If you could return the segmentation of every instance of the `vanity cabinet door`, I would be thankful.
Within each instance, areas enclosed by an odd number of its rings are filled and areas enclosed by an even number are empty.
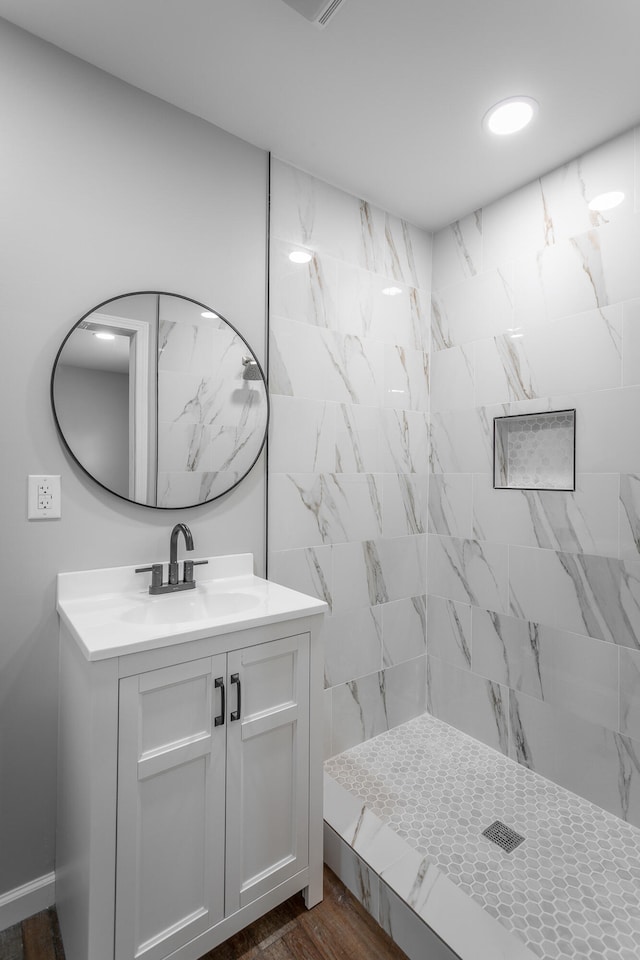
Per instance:
[[[309,733],[309,634],[303,634],[228,653],[227,800],[227,857],[225,895],[225,912],[228,916],[308,866]],[[239,698],[240,702],[239,718],[234,719]]]
[[[116,960],[158,960],[223,919],[224,910],[225,725],[216,726],[213,718],[221,713],[221,691],[214,680],[226,677],[226,655],[176,665],[120,680],[117,831]]]

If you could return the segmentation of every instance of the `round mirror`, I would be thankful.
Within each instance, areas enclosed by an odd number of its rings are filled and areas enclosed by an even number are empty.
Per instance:
[[[237,485],[253,467],[265,442],[269,411],[268,393],[262,368],[246,341],[228,321],[206,305],[179,295],[156,292],[139,292],[106,301],[89,311],[69,332],[58,351],[51,378],[51,396],[55,419],[64,443],[78,464],[98,483],[120,497],[147,506],[168,509],[189,507],[214,500]]]

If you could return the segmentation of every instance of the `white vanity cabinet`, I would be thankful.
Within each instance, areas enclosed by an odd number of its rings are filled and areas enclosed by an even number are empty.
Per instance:
[[[119,714],[116,915],[116,960],[138,957],[161,960],[184,944],[308,867],[309,715],[309,634],[301,634],[120,679]]]
[[[265,586],[266,599],[251,617],[216,623],[150,640],[132,630],[109,633],[110,599],[87,603],[65,584],[59,589],[60,633],[60,690],[56,897],[66,960],[195,960],[297,891],[303,891],[308,908],[322,899],[322,654],[319,636],[325,604],[273,584]]]

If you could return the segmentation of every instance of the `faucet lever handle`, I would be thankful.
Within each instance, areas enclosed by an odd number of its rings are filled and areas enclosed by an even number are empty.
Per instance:
[[[163,580],[163,566],[160,562],[147,567],[135,568],[135,573],[152,572],[151,587],[158,587],[162,586]]]
[[[208,564],[208,560],[199,560],[193,561],[185,559],[184,564],[184,582],[188,583],[193,582],[194,578],[194,573],[193,568],[197,565],[204,565]]]

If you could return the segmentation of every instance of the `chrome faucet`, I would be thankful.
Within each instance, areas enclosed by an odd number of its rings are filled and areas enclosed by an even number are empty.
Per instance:
[[[152,572],[152,578],[149,593],[155,595],[195,588],[196,584],[194,578],[194,566],[208,564],[207,560],[194,561],[185,559],[183,579],[179,581],[178,546],[179,533],[183,534],[187,551],[193,551],[194,547],[192,534],[188,526],[183,523],[177,523],[172,530],[170,537],[170,556],[168,568],[168,582],[163,582],[163,563],[152,564],[150,567],[136,568],[135,572]]]

